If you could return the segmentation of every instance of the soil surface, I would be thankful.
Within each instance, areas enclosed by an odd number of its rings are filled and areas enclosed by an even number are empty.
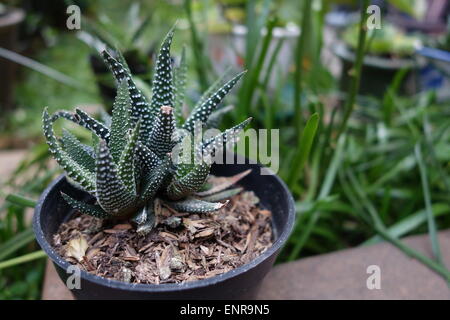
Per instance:
[[[77,214],[70,220],[60,226],[58,233],[54,235],[53,244],[59,254],[71,263],[79,266],[88,272],[102,277],[134,283],[154,284],[167,283],[178,283],[203,279],[224,273],[249,262],[257,257],[272,245],[273,236],[271,224],[271,212],[258,206],[259,199],[252,192],[244,191],[230,199],[228,204],[216,212],[205,214],[186,214],[161,206],[157,218],[158,225],[145,237],[136,233],[134,226],[126,222],[103,221],[87,215]]]

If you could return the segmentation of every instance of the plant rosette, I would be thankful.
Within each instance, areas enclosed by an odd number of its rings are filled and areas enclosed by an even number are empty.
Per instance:
[[[98,121],[79,109],[74,112],[60,111],[50,115],[45,108],[43,115],[44,134],[51,154],[66,173],[51,184],[42,195],[36,208],[33,223],[37,241],[52,260],[60,276],[77,299],[234,299],[254,297],[262,280],[273,264],[280,249],[292,230],[295,214],[293,199],[287,188],[279,178],[256,164],[235,164],[216,164],[211,160],[223,155],[224,147],[232,146],[250,119],[210,138],[201,137],[200,141],[190,139],[200,128],[213,126],[228,109],[219,107],[222,100],[244,74],[239,74],[230,80],[220,79],[202,96],[190,114],[186,114],[183,101],[186,81],[186,67],[184,50],[179,66],[174,67],[170,51],[173,34],[172,29],[162,43],[156,63],[153,81],[153,95],[149,102],[136,86],[126,62],[120,52],[116,52],[117,60],[106,50],[102,52],[103,58],[111,70],[118,86],[111,116]],[[64,128],[61,137],[56,137],[52,124],[59,119],[68,120],[92,132],[91,144],[84,144]]]

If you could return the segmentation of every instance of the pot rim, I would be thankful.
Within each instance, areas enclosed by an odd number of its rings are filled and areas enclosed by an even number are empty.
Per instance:
[[[88,281],[107,287],[129,291],[148,292],[167,292],[206,287],[212,285],[222,282],[234,277],[242,274],[254,268],[281,249],[282,245],[286,242],[294,226],[295,216],[295,207],[292,195],[284,182],[278,176],[274,174],[276,181],[286,194],[288,203],[287,222],[270,248],[250,262],[225,273],[204,279],[182,283],[166,284],[133,284],[101,277],[81,270],[81,277]],[[62,258],[45,238],[41,225],[40,218],[42,206],[50,192],[60,183],[66,178],[63,173],[53,181],[43,192],[40,197],[33,216],[33,227],[37,242],[53,262],[66,271],[71,264]]]

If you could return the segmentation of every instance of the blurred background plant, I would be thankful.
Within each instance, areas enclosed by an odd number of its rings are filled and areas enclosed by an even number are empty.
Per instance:
[[[142,91],[149,95],[154,46],[159,44],[162,36],[177,21],[177,40],[174,44],[174,52],[180,52],[185,43],[190,68],[188,77],[187,105],[198,99],[199,95],[223,71],[249,70],[240,86],[225,102],[234,111],[221,121],[221,129],[252,115],[254,128],[280,129],[279,141],[280,175],[289,186],[297,202],[297,220],[294,232],[279,258],[283,262],[351,247],[388,241],[407,254],[423,262],[448,280],[450,275],[441,262],[436,231],[450,228],[449,177],[450,145],[448,93],[448,63],[419,55],[418,48],[425,46],[448,50],[447,1],[438,2],[417,0],[415,7],[404,1],[243,0],[99,1],[63,1],[54,7],[46,1],[5,1],[9,7],[23,8],[24,13],[13,40],[0,41],[0,62],[15,67],[15,88],[8,89],[13,98],[1,119],[0,149],[28,149],[26,155],[9,178],[2,178],[2,198],[12,193],[0,207],[0,299],[14,298],[39,299],[45,262],[33,239],[30,227],[31,206],[48,183],[59,172],[50,160],[41,134],[40,117],[44,106],[49,106],[50,111],[78,106],[100,115],[111,110],[106,88],[113,79],[103,75],[96,62],[98,50],[106,46],[120,49],[131,63]],[[404,236],[429,233],[435,256],[430,259],[404,245],[400,239]],[[65,29],[66,7],[73,3],[79,5],[83,14],[81,31],[72,31]],[[381,7],[382,30],[367,31],[364,26],[368,13],[364,10],[371,3]]]

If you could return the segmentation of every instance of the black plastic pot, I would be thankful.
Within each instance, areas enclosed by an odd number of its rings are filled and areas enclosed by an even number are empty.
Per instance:
[[[406,95],[414,94],[418,92],[418,88],[417,63],[412,58],[388,58],[377,56],[366,55],[364,58],[361,74],[359,93],[365,95],[370,95],[378,97],[382,97],[391,84],[397,72],[403,69],[409,69],[399,89],[400,93]],[[350,73],[354,66],[355,54],[348,46],[341,42],[336,44],[333,48],[334,53],[342,60],[342,69],[340,83],[340,89],[345,92],[348,91],[351,81]]]
[[[252,167],[252,172],[239,183],[246,189],[254,191],[264,207],[272,211],[273,217],[274,243],[267,251],[249,263],[226,273],[211,278],[180,284],[132,284],[103,278],[81,271],[81,289],[73,289],[72,293],[78,299],[253,299],[264,277],[271,268],[282,246],[286,241],[293,227],[295,215],[293,198],[285,184],[275,175],[260,175],[261,166],[254,164],[215,164],[212,169],[212,173],[219,176],[231,176]],[[71,265],[57,254],[51,245],[52,238],[60,225],[72,215],[73,211],[61,197],[61,191],[80,200],[83,196],[83,192],[75,188],[68,183],[64,176],[60,176],[43,193],[35,210],[33,225],[37,241],[53,262],[61,279],[65,283],[70,274],[65,271]],[[85,193],[86,198],[91,197]]]

